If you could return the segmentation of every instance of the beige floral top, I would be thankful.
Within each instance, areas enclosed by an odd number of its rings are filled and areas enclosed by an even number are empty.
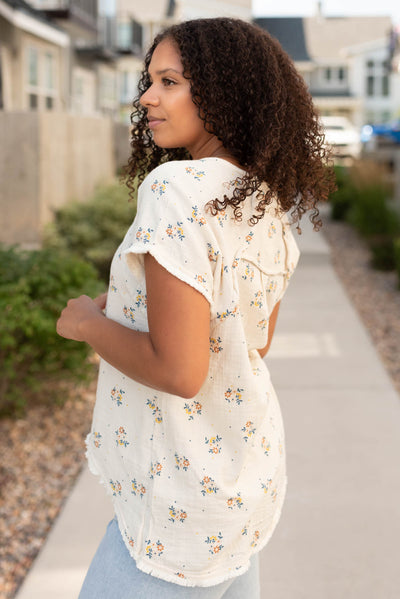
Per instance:
[[[148,332],[144,256],[148,251],[172,274],[201,292],[211,305],[209,373],[199,393],[190,400],[154,390],[129,378],[102,360],[100,366],[97,397],[91,432],[87,438],[87,454],[91,470],[100,476],[112,498],[121,533],[128,549],[140,569],[162,579],[189,586],[209,586],[243,573],[249,566],[249,558],[267,543],[279,519],[286,486],[284,434],[280,410],[267,367],[257,350],[267,344],[269,317],[276,303],[282,298],[298,260],[299,252],[286,218],[278,215],[273,205],[256,226],[248,225],[248,218],[254,213],[257,200],[249,196],[240,222],[234,220],[230,208],[213,216],[203,208],[209,200],[231,193],[245,172],[226,161],[212,157],[198,160],[168,162],[154,169],[140,186],[137,215],[113,259],[106,312],[108,317],[134,329]]]

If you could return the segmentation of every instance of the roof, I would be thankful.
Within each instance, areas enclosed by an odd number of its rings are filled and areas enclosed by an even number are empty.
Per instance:
[[[1,0],[4,4],[8,5],[11,9],[19,11],[51,27],[60,31],[64,32],[64,30],[46,16],[43,12],[36,9],[29,4],[23,0]]]
[[[280,42],[282,46],[294,61],[343,61],[343,53],[344,49],[377,40],[388,38],[392,27],[391,18],[383,16],[351,17],[332,17],[317,16],[308,18],[294,17],[256,18],[254,22],[268,32]]]
[[[309,61],[312,59],[307,50],[303,19],[299,17],[276,17],[274,18],[258,18],[254,19],[254,23],[269,33],[280,42],[283,48],[290,56],[293,60],[298,62]]]
[[[391,18],[382,16],[354,17],[318,17],[312,17],[304,18],[304,27],[308,50],[313,59],[322,60],[343,60],[343,49],[354,46],[381,39],[388,38],[392,25]]]

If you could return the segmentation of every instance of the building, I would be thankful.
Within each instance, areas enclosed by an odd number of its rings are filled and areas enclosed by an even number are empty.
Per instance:
[[[69,90],[67,66],[70,47],[70,38],[62,29],[22,0],[0,0],[0,108],[4,110],[67,110],[69,99]]]
[[[384,122],[394,118],[400,107],[400,76],[396,73],[390,72],[389,63],[389,50],[391,23],[390,17],[324,17],[320,12],[317,16],[305,18],[255,18],[256,23],[280,41],[284,49],[289,53],[308,85],[316,106],[322,115],[337,115],[346,116],[358,127],[366,123]]]

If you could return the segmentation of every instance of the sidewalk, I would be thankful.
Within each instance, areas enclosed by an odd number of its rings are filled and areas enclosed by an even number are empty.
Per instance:
[[[281,405],[286,429],[289,484],[286,502],[280,523],[271,541],[261,555],[261,599],[399,599],[400,592],[400,401],[355,311],[351,305],[330,264],[329,249],[321,234],[314,234],[304,221],[303,234],[298,240],[302,250],[301,262],[282,305],[275,337],[267,361]],[[97,480],[85,467],[37,559],[15,599],[76,599],[87,568],[112,513],[110,501]]]

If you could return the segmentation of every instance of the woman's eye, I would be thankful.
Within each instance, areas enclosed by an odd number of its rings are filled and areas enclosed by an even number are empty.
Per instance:
[[[172,80],[167,78],[163,78],[162,81],[163,85],[167,87],[175,85],[175,81]]]

